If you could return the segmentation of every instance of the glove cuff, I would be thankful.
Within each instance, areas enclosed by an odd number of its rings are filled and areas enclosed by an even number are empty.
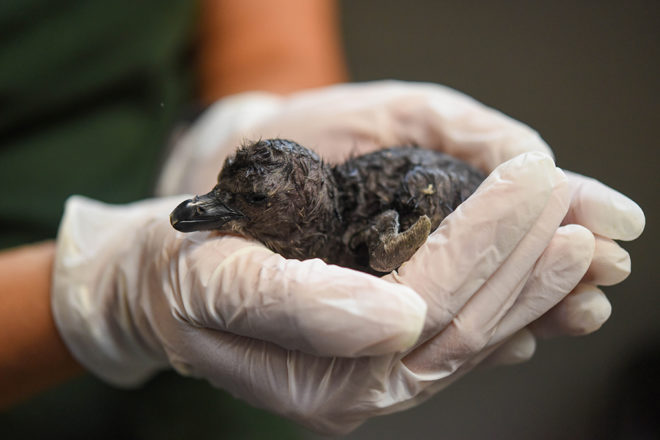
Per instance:
[[[131,279],[122,266],[122,252],[135,243],[135,229],[140,229],[130,219],[135,216],[131,207],[112,207],[77,195],[67,200],[57,239],[51,298],[51,303],[56,325],[65,343],[73,355],[85,368],[105,381],[121,387],[138,386],[167,364],[165,355],[150,338],[134,297],[137,293],[131,286]]]
[[[158,179],[155,193],[159,196],[175,195],[184,192],[197,192],[201,182],[213,183],[217,170],[213,170],[213,176],[201,176],[199,170],[207,169],[206,164],[211,163],[221,164],[223,159],[233,151],[236,143],[231,143],[231,149],[218,148],[238,133],[244,132],[267,117],[271,116],[281,107],[282,99],[279,95],[262,92],[246,92],[221,99],[208,108],[198,119],[176,142],[166,159]]]

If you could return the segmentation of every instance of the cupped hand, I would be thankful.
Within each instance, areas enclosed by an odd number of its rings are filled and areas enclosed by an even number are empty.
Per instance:
[[[465,160],[489,173],[503,162],[525,152],[541,152],[552,156],[550,148],[533,129],[454,90],[435,84],[383,81],[363,84],[348,84],[303,92],[286,97],[259,93],[245,94],[227,98],[210,108],[179,143],[163,172],[160,188],[162,195],[180,192],[205,192],[213,185],[222,160],[246,139],[277,137],[289,138],[317,151],[327,160],[340,161],[350,156],[394,145],[413,145],[440,150]],[[570,295],[549,313],[530,327],[535,334],[543,337],[584,334],[597,330],[609,317],[611,306],[598,285],[611,285],[623,281],[630,272],[630,257],[614,240],[632,240],[641,234],[645,220],[642,210],[630,199],[597,181],[568,172],[568,184],[571,195],[569,210],[561,224],[582,225],[594,234],[596,246],[590,267],[581,281]],[[493,359],[506,363],[524,359],[533,353],[534,339],[528,334],[503,346]]]
[[[181,373],[205,379],[247,401],[325,433],[346,433],[371,417],[404,409],[420,402],[461,377],[500,346],[527,325],[558,303],[583,276],[593,255],[594,236],[581,226],[559,226],[571,202],[568,180],[547,155],[528,152],[496,168],[476,193],[450,215],[411,260],[383,280],[313,260],[302,262],[287,260],[254,243],[259,250],[235,254],[227,250],[234,246],[242,247],[248,241],[234,237],[216,237],[210,242],[219,249],[214,253],[242,269],[226,271],[189,290],[207,306],[197,310],[192,330],[187,320],[155,319],[159,334],[175,334],[177,343],[169,345],[168,359]],[[361,350],[338,348],[357,339],[373,325],[388,328],[397,317],[394,309],[375,310],[368,306],[359,315],[365,326],[349,319],[344,326],[345,311],[353,310],[358,318],[358,301],[375,304],[387,299],[376,290],[384,287],[378,283],[368,291],[360,287],[363,277],[404,289],[405,294],[422,300],[428,309],[413,341],[401,337],[398,344],[377,344],[378,350],[360,343]],[[307,290],[277,294],[286,284],[271,283],[269,270],[257,269],[265,260],[276,260],[281,269],[299,267],[296,278],[308,282]],[[326,290],[340,286],[355,295],[352,304],[328,298]],[[330,307],[299,307],[300,296]],[[207,234],[198,235],[205,249],[210,246]],[[318,349],[334,340],[335,350]],[[209,296],[223,298],[218,302],[205,300]],[[308,320],[309,325],[301,326],[299,320]],[[227,292],[244,292],[239,297]],[[264,300],[276,296],[279,301]]]

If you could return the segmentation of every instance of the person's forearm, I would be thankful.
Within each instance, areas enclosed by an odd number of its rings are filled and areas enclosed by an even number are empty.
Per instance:
[[[251,90],[258,90],[283,93],[345,81],[347,76],[345,63],[340,42],[336,2],[332,0],[282,0],[273,2],[257,0],[207,0],[202,3],[199,53],[200,93],[203,101],[208,103],[230,94]]]
[[[83,369],[73,358],[62,341],[54,323],[50,301],[51,278],[55,251],[54,243],[46,242],[0,252],[0,409],[4,409],[40,391],[81,373]]]

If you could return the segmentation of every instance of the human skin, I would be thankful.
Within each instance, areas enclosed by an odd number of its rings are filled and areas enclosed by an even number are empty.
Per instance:
[[[206,1],[202,3],[198,68],[201,87],[201,100],[209,104],[224,96],[248,90],[259,90],[285,94],[307,88],[317,87],[345,81],[348,75],[340,42],[337,4],[332,0],[279,0],[275,2],[265,2],[261,0],[227,0],[223,1]]]
[[[44,242],[0,252],[0,321],[2,325],[0,336],[0,409],[6,408],[30,395],[83,372],[82,368],[70,354],[56,329],[50,305],[51,275],[55,251],[54,242]]]
[[[282,93],[340,82],[346,80],[346,69],[340,47],[336,14],[336,5],[334,0],[281,0],[277,2],[265,2],[254,0],[207,0],[202,3],[200,27],[199,58],[200,96],[204,102],[209,103],[226,95],[249,90],[259,90]],[[55,252],[54,241],[20,247],[0,252],[0,324],[0,409],[7,408],[39,392],[83,373],[83,369],[70,354],[56,329],[50,305],[51,275]],[[264,56],[269,60],[269,70],[263,68]]]

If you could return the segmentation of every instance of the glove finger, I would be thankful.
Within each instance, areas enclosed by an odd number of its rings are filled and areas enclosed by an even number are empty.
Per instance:
[[[568,187],[560,171],[555,168],[550,158],[538,153],[528,153],[504,164],[491,174],[478,190],[444,221],[410,260],[385,278],[412,287],[427,303],[428,309],[422,341],[437,333],[447,326],[473,295],[488,283],[498,283],[497,288],[505,295],[509,295],[526,274],[546,246],[564,215],[569,199]],[[495,281],[490,280],[498,273]]]
[[[419,405],[437,393],[461,378],[481,363],[497,350],[498,346],[492,346],[485,348],[463,363],[452,374],[442,377],[433,377],[427,374],[421,374],[412,370],[402,361],[395,370],[399,377],[405,377],[405,380],[398,379],[397,383],[406,385],[402,388],[409,392],[402,401],[386,408],[383,412],[384,414],[401,411]]]
[[[610,239],[596,235],[595,238],[595,249],[593,258],[591,264],[582,281],[586,283],[594,285],[609,286],[617,284],[621,282],[627,278],[631,271],[631,262],[629,254],[615,242]]]
[[[534,268],[533,272],[516,302],[500,323],[488,346],[498,346],[495,352],[482,362],[480,366],[510,365],[526,361],[533,355],[536,345],[534,336],[525,326],[542,315],[564,298],[578,282],[587,269],[594,250],[594,237],[588,229],[575,225],[560,227]]]
[[[487,368],[497,366],[514,365],[528,361],[533,355],[536,349],[536,339],[530,330],[523,328],[503,342],[497,349],[479,364],[479,367],[485,367]]]
[[[182,375],[207,379],[213,386],[222,389],[256,407],[263,408],[304,425],[308,428],[323,434],[345,434],[354,429],[370,416],[376,405],[366,401],[381,398],[377,393],[365,394],[364,390],[381,382],[374,375],[381,372],[371,367],[370,358],[349,358],[321,357],[295,350],[287,350],[273,343],[206,328],[193,328],[181,323],[178,331],[170,332],[179,336],[174,352],[168,352],[169,362]],[[357,405],[355,394],[363,396]]]
[[[546,338],[561,336],[575,336],[589,334],[599,329],[609,317],[611,313],[611,305],[602,291],[596,287],[582,282],[563,300],[536,321],[532,323],[529,327],[537,337]]]
[[[526,152],[541,152],[552,157],[552,151],[533,129],[477,101],[473,98],[450,88],[436,84],[393,81],[379,81],[369,83],[341,85],[319,91],[305,92],[295,96],[296,104],[287,106],[305,114],[317,113],[317,117],[309,119],[304,127],[292,127],[284,132],[293,134],[321,151],[326,151],[332,156],[338,151],[343,151],[341,157],[353,150],[364,152],[387,146],[409,144],[438,149],[465,160],[482,169],[491,171],[504,162]],[[267,129],[268,133],[275,133],[280,123],[270,123]]]
[[[510,365],[528,360],[534,353],[536,346],[536,341],[533,334],[526,329],[522,329],[508,340],[498,345],[485,348],[463,364],[451,375],[437,379],[431,379],[426,375],[421,375],[410,370],[404,363],[400,364],[399,375],[406,377],[406,381],[400,379],[399,382],[413,383],[413,386],[408,385],[405,389],[413,389],[412,397],[386,408],[382,413],[386,414],[405,410],[423,403],[434,395],[462,377],[476,367],[486,367],[500,365]]]
[[[609,238],[619,240],[633,240],[641,234],[645,225],[645,216],[640,207],[631,199],[596,180],[567,171],[567,176],[571,185],[574,189],[573,199],[565,220],[564,224],[576,223],[585,226],[594,233]]]
[[[552,156],[552,151],[536,132],[529,127],[459,92],[437,84],[390,81],[380,81],[360,84],[345,84],[294,94],[284,101],[278,111],[255,126],[238,133],[234,142],[242,138],[277,137],[290,138],[321,153],[325,160],[340,161],[352,154],[363,153],[387,146],[413,144],[441,150],[463,159],[484,170],[491,171],[500,164],[522,153],[536,151]]]
[[[420,404],[427,400],[437,393],[461,378],[475,367],[490,367],[504,365],[511,365],[528,361],[533,355],[536,348],[536,340],[533,334],[526,328],[521,330],[499,345],[488,347],[463,364],[452,374],[446,377],[431,381],[426,375],[420,375],[410,370],[405,364],[401,364],[399,374],[403,379],[399,378],[398,383],[413,383],[405,388],[414,390],[410,398],[386,408],[381,412],[385,414],[402,411]]]
[[[184,290],[192,293],[182,299],[183,312],[193,324],[273,342],[285,348],[300,350],[318,355],[352,357],[396,352],[410,347],[418,338],[423,325],[426,308],[424,301],[409,287],[394,284],[361,272],[326,264],[319,259],[301,261],[286,259],[261,245],[236,237],[222,237],[206,241],[192,251],[188,258],[197,275],[187,279],[193,284]],[[204,295],[195,294],[204,290]]]
[[[390,88],[405,88],[406,94],[389,106],[393,121],[386,133],[391,132],[395,141],[439,149],[453,156],[461,158],[484,170],[491,171],[504,162],[526,152],[542,152],[552,157],[552,151],[536,132],[528,126],[484,105],[473,98],[450,88],[434,84],[391,83]]]
[[[484,349],[495,333],[498,326],[514,304],[533,271],[534,264],[544,251],[553,237],[566,210],[570,199],[570,192],[568,186],[559,184],[556,188],[538,220],[518,244],[515,250],[469,300],[447,327],[434,337],[415,349],[404,358],[406,365],[415,372],[434,379],[447,376],[454,372],[464,363]],[[577,283],[587,269],[590,254],[584,263],[573,285]],[[585,233],[593,242],[592,235]],[[554,251],[549,254],[554,256],[558,253]],[[429,315],[432,308],[429,304]]]
[[[488,344],[491,345],[499,343],[545,314],[549,310],[561,301],[580,281],[589,266],[594,250],[594,238],[592,233],[585,228],[577,225],[570,225],[559,228],[541,257],[535,265],[531,275],[516,302],[499,324],[497,330]]]

